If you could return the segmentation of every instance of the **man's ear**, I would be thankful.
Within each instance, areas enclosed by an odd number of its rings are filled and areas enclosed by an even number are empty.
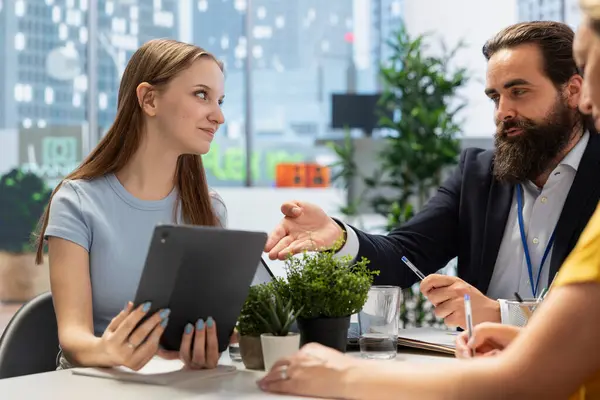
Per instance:
[[[581,100],[583,85],[583,79],[580,75],[576,74],[571,77],[567,83],[565,89],[565,94],[567,97],[569,107],[574,109],[578,108]]]
[[[153,87],[153,86],[146,82],[142,82],[137,86],[136,91],[139,106],[145,114],[151,117],[156,116],[156,92]]]

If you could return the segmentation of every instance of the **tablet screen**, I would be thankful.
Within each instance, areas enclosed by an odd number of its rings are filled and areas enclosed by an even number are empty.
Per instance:
[[[270,282],[273,280],[273,275],[272,273],[262,258],[261,258],[255,275],[251,284],[252,286]]]

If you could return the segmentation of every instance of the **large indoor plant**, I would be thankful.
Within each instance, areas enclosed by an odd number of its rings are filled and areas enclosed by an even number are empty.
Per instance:
[[[339,208],[339,212],[344,216],[345,222],[358,227],[362,225],[360,218],[361,207],[367,191],[362,187],[358,194],[355,187],[358,180],[364,179],[360,168],[356,159],[356,146],[349,130],[345,129],[344,139],[338,142],[334,141],[326,142],[327,146],[336,154],[336,161],[329,165],[332,172],[331,180],[332,184],[346,192],[346,199],[343,205]]]
[[[264,361],[261,340],[261,334],[266,333],[267,328],[262,320],[256,315],[261,313],[263,309],[263,304],[270,299],[273,293],[272,283],[265,283],[249,287],[249,293],[241,310],[238,320],[237,329],[239,336],[239,344],[242,361],[247,369],[254,369],[259,370],[264,369]]]
[[[380,68],[382,94],[378,104],[383,137],[369,147],[362,147],[362,151],[373,150],[372,161],[368,163],[357,161],[357,143],[348,137],[343,143],[332,144],[338,159],[334,165],[337,172],[333,176],[336,182],[348,190],[349,196],[348,207],[354,216],[361,210],[371,209],[386,219],[385,231],[390,231],[408,220],[421,209],[434,190],[440,185],[446,169],[455,165],[459,157],[461,127],[460,112],[466,104],[460,96],[460,91],[468,82],[468,71],[456,63],[456,55],[463,45],[448,49],[442,42],[441,51],[434,53],[428,47],[431,37],[427,35],[412,36],[402,26],[387,42],[390,56]],[[421,295],[418,285],[404,289],[401,317],[404,326],[443,326],[443,322],[433,316],[431,304]],[[455,263],[451,262],[444,272],[453,273]]]
[[[265,333],[261,333],[261,342],[265,369],[269,371],[274,363],[281,358],[289,356],[299,349],[300,341],[300,334],[290,331],[291,326],[296,320],[297,314],[302,311],[302,307],[296,311],[293,308],[291,299],[284,300],[281,293],[273,292],[272,296],[265,298],[262,302],[260,311],[255,311],[255,315],[263,324]]]
[[[286,259],[284,268],[287,275],[287,283],[280,280],[274,282],[277,291],[285,298],[290,299],[293,309],[301,310],[298,314],[297,323],[301,336],[301,345],[311,342],[317,342],[343,352],[346,348],[346,344],[351,315],[356,313],[362,309],[373,281],[373,276],[379,272],[367,269],[368,260],[364,258],[354,262],[351,256],[339,257],[333,249],[319,252],[306,252]]]
[[[32,173],[25,173],[18,169],[14,169],[0,177],[0,302],[25,302],[39,294],[49,290],[49,275],[47,261],[42,265],[35,265],[35,251],[32,239],[32,233],[35,229],[49,199],[51,192],[40,177]]]
[[[418,211],[429,197],[432,191],[440,185],[443,169],[456,165],[460,151],[461,122],[459,118],[460,112],[466,105],[459,93],[468,81],[466,68],[457,67],[454,58],[461,45],[434,56],[428,47],[427,35],[411,36],[402,27],[388,43],[392,54],[380,70],[383,90],[378,106],[380,110],[380,125],[388,131],[379,156],[381,162],[379,167],[367,183],[377,193],[368,200],[376,211],[387,217],[396,203],[397,211],[407,219],[412,215],[405,210],[412,202]],[[442,42],[442,49],[446,49]]]
[[[458,116],[467,103],[460,97],[460,91],[468,82],[468,71],[456,63],[455,56],[462,47],[462,43],[450,49],[442,43],[436,56],[429,48],[429,35],[411,36],[402,26],[389,41],[390,57],[380,69],[383,91],[379,104],[381,111],[380,125],[390,132],[379,155],[380,166],[366,183],[375,195],[370,196],[369,201],[374,210],[386,218],[388,231],[405,222],[418,212],[441,182],[444,170],[456,164],[460,153],[461,120]],[[443,325],[442,321],[436,319],[431,311],[432,307],[423,296],[417,285],[411,288],[405,288],[401,319],[405,326]]]

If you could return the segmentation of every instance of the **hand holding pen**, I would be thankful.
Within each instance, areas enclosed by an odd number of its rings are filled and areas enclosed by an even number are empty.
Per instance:
[[[509,325],[504,325],[496,323],[482,323],[474,327],[470,339],[468,331],[461,332],[456,341],[455,357],[465,359],[474,357],[488,357],[497,355],[503,351],[514,339],[518,335],[522,328]]]
[[[493,322],[500,322],[500,307],[498,302],[485,296],[474,286],[455,276],[439,274],[433,274],[426,276],[411,262],[403,255],[402,260],[421,281],[420,288],[422,294],[432,303],[435,308],[435,313],[436,317],[443,319],[447,326],[466,328],[465,321],[464,296],[468,293],[473,308],[477,313],[477,319],[474,323],[486,321]]]

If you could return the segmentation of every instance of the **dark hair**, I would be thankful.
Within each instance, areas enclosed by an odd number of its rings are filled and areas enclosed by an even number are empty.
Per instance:
[[[503,49],[526,44],[536,44],[540,49],[543,56],[545,73],[556,86],[564,85],[573,75],[580,74],[573,56],[574,31],[566,24],[553,21],[535,21],[518,23],[507,27],[486,42],[481,51],[488,61],[497,52]]]

